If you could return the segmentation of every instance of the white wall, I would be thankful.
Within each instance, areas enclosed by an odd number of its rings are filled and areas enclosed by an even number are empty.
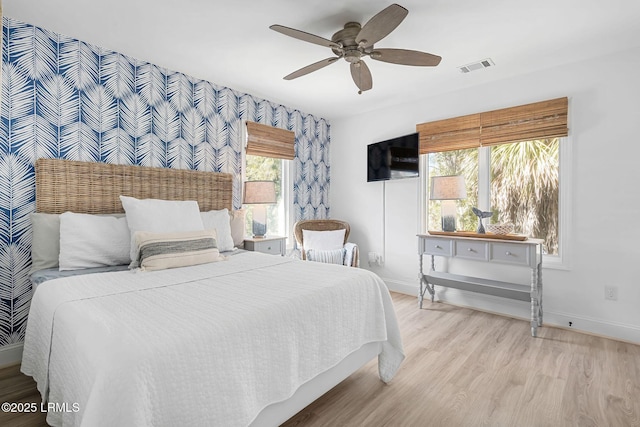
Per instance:
[[[416,234],[419,230],[418,203],[419,179],[412,179],[381,183],[366,183],[366,146],[371,143],[415,131],[415,124],[424,122],[567,96],[569,100],[569,140],[573,151],[571,239],[569,243],[570,270],[547,269],[543,270],[545,322],[567,327],[570,320],[576,329],[640,343],[640,188],[640,149],[640,143],[636,135],[640,121],[640,80],[637,75],[640,64],[640,48],[555,68],[423,100],[340,120],[332,120],[331,175],[331,216],[350,221],[353,241],[361,246],[362,268],[368,268],[367,255],[368,251],[386,252],[384,266],[371,268],[385,280],[391,289],[413,294],[417,292],[418,259]],[[438,293],[441,299],[525,318],[529,315],[528,304],[453,290]],[[618,301],[604,300],[604,285],[618,286]],[[516,272],[497,269],[498,274],[510,276]],[[471,262],[470,268],[488,267]],[[383,216],[383,197],[387,205]],[[524,284],[529,279],[525,271]],[[488,69],[475,72],[492,72]]]

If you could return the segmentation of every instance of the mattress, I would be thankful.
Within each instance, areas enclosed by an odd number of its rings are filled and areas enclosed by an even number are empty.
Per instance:
[[[78,409],[48,412],[47,421],[53,425],[135,425],[139,426],[208,425],[247,426],[265,406],[287,399],[299,387],[332,367],[367,343],[380,342],[381,350],[378,360],[380,379],[390,381],[404,358],[399,331],[388,290],[380,278],[369,271],[335,265],[307,262],[253,252],[243,252],[224,261],[197,266],[150,272],[124,271],[75,276],[50,280],[39,286],[32,301],[23,354],[22,372],[35,378],[43,398],[64,408]]]
[[[34,292],[40,284],[46,281],[61,278],[87,274],[103,273],[108,272],[128,270],[128,264],[124,265],[99,267],[75,270],[65,270],[61,271],[57,268],[49,268],[36,271],[30,275],[30,279]]]
[[[32,284],[33,293],[40,284],[46,281],[66,277],[81,275],[129,270],[129,264],[123,264],[125,265],[108,266],[74,270],[64,270],[60,271],[58,267],[44,269],[33,272],[30,276],[30,280]],[[226,257],[235,255],[245,251],[242,249],[235,249],[237,250],[221,252],[221,255]]]

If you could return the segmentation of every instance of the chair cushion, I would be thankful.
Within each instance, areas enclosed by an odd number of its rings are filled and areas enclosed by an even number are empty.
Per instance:
[[[303,248],[306,252],[311,249],[320,250],[334,250],[343,248],[344,243],[345,229],[339,230],[319,231],[307,230],[303,230]]]

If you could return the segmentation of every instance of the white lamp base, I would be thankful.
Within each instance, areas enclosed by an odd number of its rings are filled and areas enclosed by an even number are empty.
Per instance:
[[[257,204],[253,208],[253,213],[252,232],[254,238],[263,238],[266,236],[267,226],[267,219],[266,206]]]
[[[456,231],[456,202],[453,200],[442,200],[441,205],[441,211],[442,231],[451,232]]]

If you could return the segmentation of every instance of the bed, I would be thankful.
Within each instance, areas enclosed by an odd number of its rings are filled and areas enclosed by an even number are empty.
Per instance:
[[[37,287],[32,300],[23,353],[22,371],[35,379],[44,400],[57,409],[47,414],[47,422],[53,425],[168,425],[276,426],[282,423],[376,356],[381,381],[391,381],[404,358],[399,331],[389,293],[381,279],[369,271],[238,250],[226,256],[224,261],[153,271],[125,270],[83,274],[46,280]],[[231,209],[231,175],[222,174],[39,159],[36,164],[36,210],[57,215],[67,211],[98,214],[123,212],[118,195],[169,200],[197,200],[202,209]]]

